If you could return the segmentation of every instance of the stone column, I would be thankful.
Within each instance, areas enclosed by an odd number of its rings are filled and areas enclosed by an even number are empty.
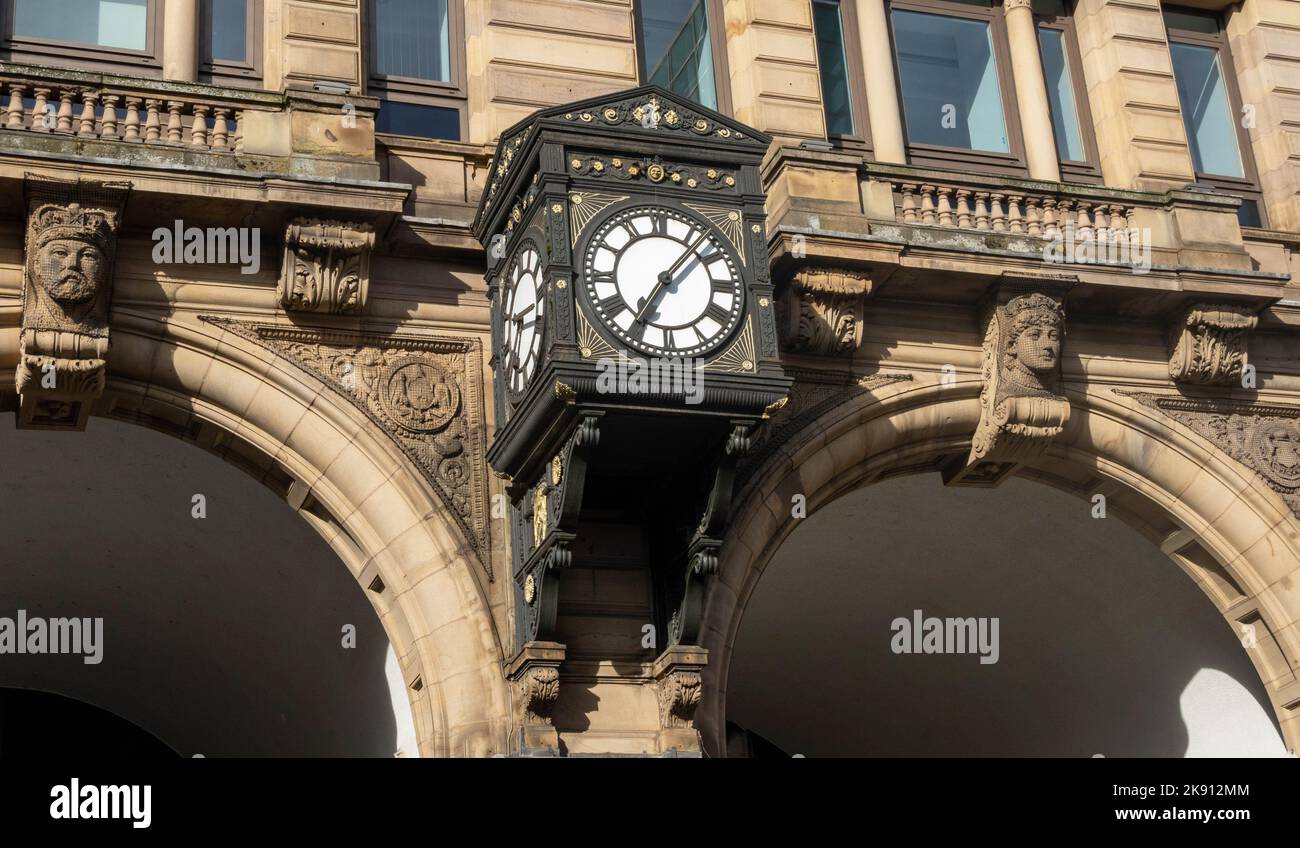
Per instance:
[[[164,80],[191,82],[198,80],[199,5],[198,0],[165,0],[163,20],[163,40],[162,51]]]
[[[1060,169],[1036,28],[1030,0],[1006,0],[1004,6],[1009,45],[1013,66],[1017,103],[1030,179],[1060,182]]]
[[[898,90],[893,61],[893,51],[889,36],[890,31],[883,0],[857,0],[856,11],[860,47],[864,71],[869,120],[875,157],[876,161],[905,164],[906,156]]]

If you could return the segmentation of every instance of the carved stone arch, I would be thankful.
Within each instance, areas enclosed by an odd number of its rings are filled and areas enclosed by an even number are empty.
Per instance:
[[[1109,483],[1126,498],[1124,517],[1188,573],[1230,623],[1263,625],[1257,644],[1247,650],[1272,701],[1286,745],[1295,750],[1300,741],[1300,522],[1281,497],[1214,443],[1126,397],[1101,389],[1066,389],[1074,413],[1062,433],[1026,473],[1070,491],[1068,470]],[[700,641],[710,653],[697,720],[707,751],[724,753],[726,690],[731,654],[744,612],[765,567],[798,523],[791,515],[791,496],[804,495],[808,514],[843,494],[888,477],[941,469],[946,458],[967,449],[980,418],[979,381],[968,379],[946,385],[932,381],[890,381],[825,412],[793,434],[754,471],[736,503],[734,522],[722,548],[718,575],[709,591]]]
[[[416,464],[369,416],[318,377],[229,330],[193,319],[163,321],[123,313],[115,316],[113,362],[101,411],[198,443],[254,473],[263,465],[263,481],[286,492],[291,504],[325,538],[366,592],[398,656],[412,708],[422,756],[487,756],[504,751],[509,732],[509,694],[500,668],[503,656],[498,626],[493,618],[484,569],[474,549]]]

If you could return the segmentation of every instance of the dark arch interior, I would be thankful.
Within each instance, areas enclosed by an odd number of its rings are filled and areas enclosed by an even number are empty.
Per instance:
[[[67,761],[100,758],[134,761],[176,759],[178,754],[151,733],[110,712],[74,699],[47,692],[17,689],[0,689],[0,758],[46,759]]]
[[[947,488],[932,474],[898,478],[849,493],[802,521],[768,565],[742,618],[731,664],[726,701],[730,752],[755,755],[947,755],[1180,756],[1204,754],[1279,754],[1284,751],[1266,692],[1235,633],[1185,573],[1133,529],[1114,518],[1093,519],[1089,501],[1037,483],[1014,478],[997,489]],[[891,647],[894,619],[912,616],[914,609],[938,618],[999,618],[999,662],[981,665],[976,655],[896,654]]]
[[[0,654],[0,687],[55,693],[109,712],[184,756],[358,755],[393,756],[397,727],[385,666],[390,646],[372,606],[345,566],[317,533],[270,489],[227,462],[189,444],[134,424],[94,417],[84,433],[19,431],[8,413],[0,416],[0,452],[6,459],[0,481],[0,538],[4,539],[0,586],[0,617],[14,618],[21,608],[28,616],[103,618],[103,662],[87,665],[81,656]],[[23,710],[1,718],[0,735],[56,738],[69,731],[52,713]],[[206,519],[192,517],[193,495],[206,497]],[[105,721],[100,727],[126,745],[128,732]],[[343,646],[344,625],[355,627],[355,649]]]

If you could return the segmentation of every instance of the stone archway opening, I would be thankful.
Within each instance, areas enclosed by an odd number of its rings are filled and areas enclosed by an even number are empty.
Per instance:
[[[730,754],[834,755],[1278,756],[1287,753],[1267,693],[1240,639],[1198,588],[1147,538],[1113,514],[1101,519],[1091,501],[1017,477],[997,489],[945,488],[937,474],[908,474],[846,492],[799,523],[769,561],[746,604],[730,660],[726,705]],[[923,641],[929,620],[963,623],[930,642]],[[953,644],[951,634],[977,633],[975,644]]]
[[[0,529],[5,539],[5,567],[0,573],[1,618],[102,620],[86,628],[82,654],[0,656],[0,686],[53,693],[97,707],[140,729],[181,755],[417,756],[416,732],[403,678],[377,612],[331,546],[274,491],[275,481],[255,479],[232,463],[151,429],[114,419],[94,418],[83,434],[16,430],[0,421],[0,447],[9,459],[0,486]],[[59,736],[60,727],[33,725],[40,713],[26,712],[26,734]]]

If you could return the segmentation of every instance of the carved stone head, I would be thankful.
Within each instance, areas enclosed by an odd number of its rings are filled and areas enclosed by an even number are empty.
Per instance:
[[[29,271],[36,285],[68,312],[93,300],[106,284],[113,229],[109,214],[100,210],[87,209],[76,203],[65,205],[45,204],[34,212],[32,255]]]
[[[1035,293],[1014,298],[1006,304],[1007,332],[1005,343],[1006,366],[1014,371],[1031,374],[1040,380],[1056,373],[1060,363],[1063,314],[1060,305],[1045,295]]]

